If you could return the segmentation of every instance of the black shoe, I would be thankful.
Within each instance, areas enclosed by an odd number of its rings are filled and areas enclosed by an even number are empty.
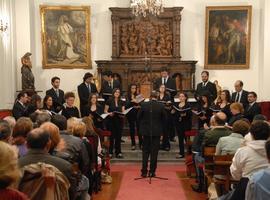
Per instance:
[[[176,142],[176,139],[175,138],[171,138],[170,141],[172,142]]]
[[[152,177],[156,177],[156,176],[155,172],[149,172],[149,175],[147,176]]]
[[[125,143],[125,141],[121,139],[121,143]]]
[[[142,178],[146,178],[147,176],[147,172],[145,173],[141,173],[141,176]]]
[[[198,193],[202,193],[202,187],[201,187],[198,185],[191,185],[192,190]]]
[[[180,154],[177,154],[176,158],[180,159],[185,157],[183,156],[185,155]]]
[[[136,146],[134,145],[132,145],[131,149],[132,151],[136,150]]]
[[[116,155],[116,158],[120,159],[124,158],[123,157],[122,153],[120,153]]]

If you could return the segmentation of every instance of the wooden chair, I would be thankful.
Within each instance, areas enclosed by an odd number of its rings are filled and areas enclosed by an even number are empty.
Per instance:
[[[205,162],[203,168],[205,179],[205,192],[207,192],[207,187],[208,189],[209,183],[211,183],[212,182],[213,174],[214,163],[213,158],[215,155],[216,147],[204,147],[204,156]]]
[[[231,184],[236,183],[238,182],[232,178],[231,175],[230,171],[230,167],[232,163],[232,159],[234,155],[215,155],[213,158],[214,163],[213,174],[213,181],[215,184],[217,186],[223,189],[217,191],[219,196],[220,196],[227,193],[229,191],[230,187]]]
[[[199,130],[191,129],[193,130],[185,131],[186,143],[186,148],[188,156],[190,154],[192,154],[191,151],[192,144],[191,137],[193,137],[197,135],[198,131]]]

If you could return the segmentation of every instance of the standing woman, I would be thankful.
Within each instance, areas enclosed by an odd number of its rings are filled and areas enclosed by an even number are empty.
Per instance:
[[[209,95],[206,93],[205,93],[201,95],[199,103],[198,112],[200,112],[202,113],[198,115],[199,119],[199,129],[200,129],[204,127],[204,124],[207,124],[209,126],[210,119],[212,115],[213,112],[210,109],[211,101],[210,103]]]
[[[139,104],[136,99],[137,93],[137,85],[135,84],[131,84],[129,87],[128,92],[126,106],[127,109],[133,107],[133,108],[127,115],[127,117],[129,125],[131,141],[131,145],[132,145],[131,149],[133,150],[137,149],[136,148],[135,134],[137,130],[137,132],[139,139],[139,145],[141,149],[142,141],[142,137],[139,133],[139,126],[137,118],[137,114],[140,107]]]
[[[173,124],[173,118],[171,112],[171,104],[168,103],[171,102],[171,98],[169,94],[170,93],[166,93],[166,89],[164,84],[161,84],[159,88],[159,93],[158,98],[157,100],[161,102],[165,105],[166,114],[166,120],[163,132],[162,144],[161,148],[166,151],[169,151],[170,149],[170,133],[175,130],[170,130],[174,127]]]
[[[179,100],[180,102],[175,104],[175,109],[172,110],[171,113],[174,114],[175,118],[176,130],[178,135],[179,145],[179,153],[177,156],[177,158],[183,158],[184,156],[184,147],[185,131],[187,131],[191,129],[192,125],[192,114],[190,106],[187,101],[188,99],[188,97],[186,93],[181,92],[180,94],[179,92]]]
[[[43,104],[43,110],[46,110],[50,112],[53,111],[51,112],[55,112],[55,110],[53,106],[53,100],[51,96],[47,95],[44,97]]]
[[[84,114],[83,112],[82,116],[91,116],[91,117],[93,120],[95,128],[104,129],[103,122],[103,120],[99,115],[103,114],[103,110],[104,111],[101,105],[97,102],[98,97],[96,93],[91,93],[89,97],[89,104],[85,106],[84,110]]]
[[[118,114],[114,113],[114,111],[119,112],[123,112],[125,108],[123,103],[120,98],[120,89],[117,88],[113,89],[111,98],[108,99],[105,104],[104,113],[110,113],[108,117],[107,125],[107,129],[111,131],[110,141],[110,145],[109,152],[111,158],[113,154],[113,150],[115,147],[116,158],[123,158],[123,156],[121,150],[121,140],[123,123],[122,116]]]
[[[77,107],[75,105],[74,107],[75,98],[75,94],[72,92],[66,92],[66,94],[64,96],[65,102],[64,107],[62,111],[62,115],[66,117],[66,119],[68,119],[72,117],[74,117],[79,118],[80,116],[79,115],[79,111]]]
[[[220,97],[221,101],[219,104],[219,107],[221,111],[225,113],[227,117],[227,121],[229,121],[232,115],[230,109],[230,99],[231,99],[229,90],[223,90],[221,93]]]

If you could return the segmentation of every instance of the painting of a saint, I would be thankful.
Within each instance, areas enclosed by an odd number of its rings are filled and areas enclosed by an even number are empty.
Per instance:
[[[214,69],[224,69],[228,68],[230,69],[249,68],[250,37],[251,13],[251,6],[234,6],[230,7],[206,7],[206,31],[205,54],[205,68]]]
[[[46,68],[87,68],[91,67],[90,37],[90,8],[85,6],[76,7],[72,6],[41,6],[40,9],[41,13],[42,31],[42,39],[43,61],[43,67]]]

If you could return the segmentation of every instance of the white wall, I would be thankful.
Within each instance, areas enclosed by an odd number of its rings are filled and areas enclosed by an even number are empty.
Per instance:
[[[270,72],[270,59],[268,54],[270,53],[270,38],[269,34],[270,28],[270,4],[269,0],[228,0],[224,1],[216,0],[164,0],[165,6],[171,7],[174,6],[183,6],[181,29],[181,54],[183,60],[199,60],[196,69],[196,82],[200,81],[200,73],[203,69],[204,61],[204,45],[205,23],[205,7],[217,5],[252,5],[253,8],[252,13],[251,46],[250,69],[246,70],[210,70],[210,79],[213,80],[217,79],[222,87],[233,90],[233,85],[235,80],[239,79],[243,80],[245,89],[257,91],[260,100],[270,100],[270,91],[267,85],[267,76]],[[16,52],[17,56],[16,59],[18,63],[17,68],[17,89],[21,88],[20,65],[20,58],[25,52],[30,51],[33,53],[33,72],[36,78],[36,88],[44,91],[50,87],[50,78],[55,75],[61,77],[61,87],[65,90],[76,90],[76,86],[80,83],[83,75],[88,70],[76,69],[71,69],[67,70],[61,69],[42,69],[41,33],[40,33],[41,27],[39,9],[39,5],[91,5],[91,34],[92,40],[91,49],[93,65],[92,73],[96,72],[95,60],[106,59],[110,59],[111,53],[111,21],[109,7],[128,7],[130,0],[124,0],[64,0],[14,0],[16,11],[16,40],[17,48]]]

